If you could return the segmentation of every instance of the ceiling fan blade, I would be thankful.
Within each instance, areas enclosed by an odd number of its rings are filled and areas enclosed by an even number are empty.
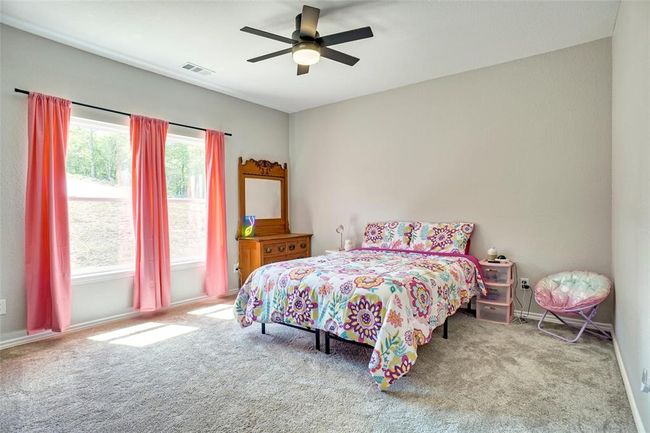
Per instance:
[[[321,47],[321,56],[350,66],[354,66],[360,59],[346,54],[326,47]]]
[[[365,27],[352,30],[346,31],[317,38],[316,41],[322,46],[330,46],[362,39],[373,37],[373,33],[370,27]]]
[[[306,74],[309,72],[309,65],[297,65],[297,75],[301,75]]]
[[[285,54],[291,53],[292,49],[293,48],[289,48],[271,53],[253,58],[247,60],[248,62],[255,63],[264,60],[279,56]]]
[[[297,42],[292,39],[264,31],[256,29],[247,26],[240,29],[241,31],[255,35],[267,38],[286,43],[291,44],[295,44],[293,43]]]
[[[307,37],[312,39],[316,37],[316,31],[319,17],[320,13],[320,9],[304,5],[301,16],[300,33],[300,37]]]

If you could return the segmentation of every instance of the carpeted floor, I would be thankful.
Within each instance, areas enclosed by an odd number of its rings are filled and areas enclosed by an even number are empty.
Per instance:
[[[432,342],[420,349],[418,361],[410,374],[395,383],[387,392],[379,392],[365,369],[372,349],[332,341],[332,355],[314,351],[312,335],[277,325],[267,325],[268,335],[261,335],[259,325],[241,330],[228,312],[215,309],[188,315],[189,307],[168,314],[147,319],[159,325],[143,325],[146,319],[136,319],[1,352],[0,431],[17,432],[392,432],[635,432],[635,427],[611,343],[587,336],[580,344],[569,345],[539,334],[533,324],[506,326],[481,322],[460,312],[450,319],[450,339],[442,340],[439,330]],[[102,333],[136,325],[153,327],[130,337]],[[180,334],[168,339],[141,346],[171,332]]]

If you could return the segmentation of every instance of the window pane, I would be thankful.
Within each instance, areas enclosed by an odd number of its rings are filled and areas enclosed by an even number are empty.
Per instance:
[[[172,135],[168,135],[166,149],[166,171],[168,199],[170,242],[171,261],[196,260],[205,260],[206,230],[205,174],[205,148],[202,140]]]
[[[134,257],[134,242],[130,194],[130,149],[128,128],[104,123],[72,118],[69,133],[67,156],[66,162],[71,256],[71,266],[72,274],[77,274],[102,271],[119,267],[133,267]]]
[[[123,267],[134,268],[134,244],[131,213],[131,202],[124,200],[101,200],[69,200],[71,253],[71,265],[72,273],[76,274],[108,270],[104,268]]]

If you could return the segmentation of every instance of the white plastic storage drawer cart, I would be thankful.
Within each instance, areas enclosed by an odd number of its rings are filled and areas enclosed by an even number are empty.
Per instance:
[[[514,262],[491,263],[485,260],[480,261],[486,288],[487,295],[479,294],[477,301],[477,319],[506,324],[511,322],[514,314],[513,303],[514,273]]]

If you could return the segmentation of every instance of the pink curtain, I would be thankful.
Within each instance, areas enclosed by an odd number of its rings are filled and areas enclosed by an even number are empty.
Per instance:
[[[165,144],[168,125],[166,121],[131,115],[130,128],[132,155],[132,200],[136,242],[133,308],[140,311],[154,311],[170,305],[170,260],[167,197],[165,170]]]
[[[206,130],[206,155],[205,162],[206,166],[207,202],[208,209],[207,216],[207,245],[205,291],[208,296],[225,296],[228,292],[227,255],[226,220],[225,177],[225,165],[224,132]]]
[[[43,330],[63,331],[70,325],[71,309],[70,259],[65,161],[71,105],[70,101],[36,93],[30,93],[28,100],[28,167],[26,191],[25,226],[25,277],[27,304],[27,333],[32,334]]]

